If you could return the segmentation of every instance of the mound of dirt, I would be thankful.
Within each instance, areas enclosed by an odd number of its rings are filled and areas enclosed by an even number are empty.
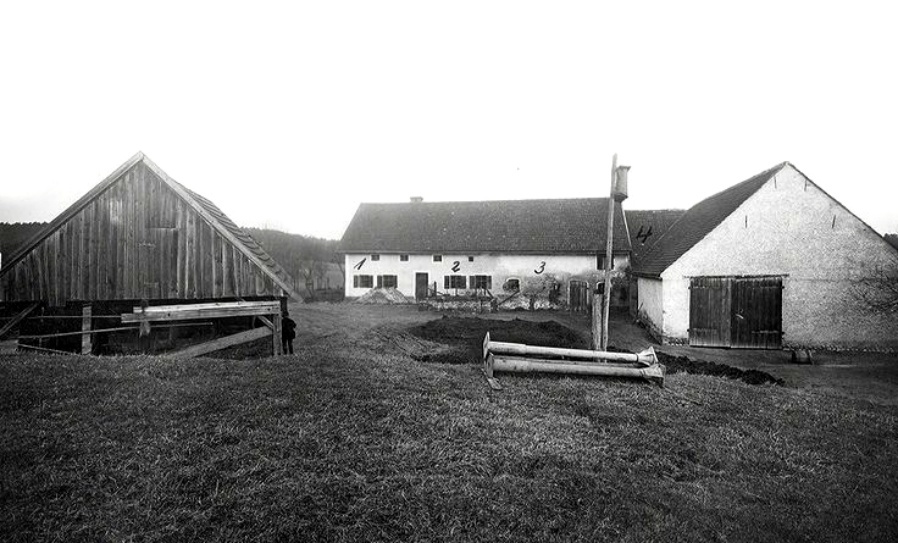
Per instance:
[[[372,289],[362,296],[355,300],[355,303],[366,305],[383,305],[406,304],[414,303],[414,301],[407,298],[405,295],[395,288],[376,288]]]
[[[509,320],[484,319],[473,317],[442,316],[444,317],[408,329],[408,333],[429,342],[447,344],[449,349],[415,353],[415,360],[443,363],[480,363],[482,356],[482,343],[487,330],[493,340],[551,347],[583,349],[590,349],[589,339],[556,321],[537,322],[519,319]],[[745,370],[712,362],[692,360],[686,357],[658,353],[660,363],[665,365],[668,373],[684,372],[737,379],[752,385],[758,385],[770,383],[782,385],[783,381],[763,372],[755,370]],[[620,351],[613,347],[609,347],[609,351]]]
[[[443,316],[443,317],[409,329],[411,334],[426,340],[450,345],[452,349],[447,352],[438,353],[420,360],[447,363],[479,363],[482,357],[482,345],[485,334],[488,330],[493,340],[543,346],[569,348],[588,348],[588,343],[575,331],[555,321],[538,322],[516,319],[510,321],[467,317]]]
[[[784,381],[764,372],[756,370],[745,370],[722,364],[698,360],[693,360],[684,356],[675,356],[657,352],[660,363],[666,366],[667,373],[686,373],[716,376],[739,380],[752,385],[761,385],[770,383],[779,385],[783,385]]]

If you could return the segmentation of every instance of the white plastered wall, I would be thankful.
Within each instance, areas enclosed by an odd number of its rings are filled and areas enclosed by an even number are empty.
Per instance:
[[[690,276],[748,276],[771,275],[783,276],[783,345],[824,348],[859,348],[890,349],[898,348],[898,318],[867,309],[858,297],[858,280],[873,273],[877,266],[898,267],[898,253],[881,237],[791,166],[786,166],[702,240],[662,273],[664,315],[662,327],[665,340],[674,342],[688,339]]]
[[[603,277],[603,272],[596,269],[596,257],[592,255],[523,255],[493,254],[443,254],[441,262],[435,262],[432,254],[408,254],[408,261],[401,261],[399,254],[380,254],[379,261],[372,261],[371,254],[350,253],[345,255],[346,285],[346,297],[353,298],[364,295],[370,289],[353,287],[353,275],[372,275],[375,287],[377,275],[397,275],[397,289],[409,297],[414,297],[416,273],[428,273],[428,281],[431,287],[435,281],[438,291],[444,292],[444,275],[488,275],[492,277],[492,293],[503,294],[503,286],[508,279],[518,279],[522,292],[538,294],[550,282],[562,283],[561,298],[566,300],[568,296],[568,286],[571,279],[588,281],[594,284]],[[615,254],[613,276],[620,277],[629,265],[629,256]]]

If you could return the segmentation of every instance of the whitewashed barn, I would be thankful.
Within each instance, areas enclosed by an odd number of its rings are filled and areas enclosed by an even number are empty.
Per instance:
[[[656,338],[665,343],[686,343],[699,346],[758,348],[802,347],[807,348],[898,349],[898,318],[893,314],[871,309],[863,300],[865,280],[884,270],[898,270],[898,252],[871,228],[793,166],[788,161],[706,199],[691,208],[635,263],[634,274],[638,279],[638,314]]]
[[[505,300],[514,295],[519,304],[536,308],[568,306],[572,299],[585,300],[585,285],[602,280],[607,227],[608,199],[566,199],[429,203],[415,199],[407,203],[361,203],[342,239],[341,247],[345,255],[346,297],[356,299],[375,287],[394,287],[407,296],[420,299],[437,296],[466,296],[483,294]],[[631,246],[620,204],[616,202],[613,256],[613,274],[618,280],[613,291],[616,305],[627,305],[627,286],[624,276],[629,267]]]

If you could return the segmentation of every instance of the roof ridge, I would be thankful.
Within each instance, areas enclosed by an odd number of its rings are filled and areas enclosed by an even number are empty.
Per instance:
[[[701,200],[685,211],[649,249],[642,257],[638,267],[635,271],[659,276],[665,270],[712,231],[777,173],[789,163],[783,162],[776,165]],[[715,204],[722,201],[726,204],[735,204],[734,208],[722,215],[713,212]],[[738,191],[753,183],[757,184],[755,188],[742,196]],[[736,195],[733,202],[726,202],[728,196]],[[660,268],[656,271],[644,272],[647,268]],[[674,238],[673,246],[664,242]],[[710,217],[698,216],[703,212]],[[724,212],[731,205],[725,205]],[[695,227],[689,230],[690,223]],[[677,231],[685,229],[685,232]]]

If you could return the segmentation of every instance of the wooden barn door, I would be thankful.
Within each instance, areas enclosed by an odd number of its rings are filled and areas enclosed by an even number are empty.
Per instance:
[[[696,277],[691,279],[690,297],[689,342],[690,346],[719,347],[729,347],[731,343],[731,325],[730,302],[731,282],[729,278],[713,277]]]
[[[588,283],[583,281],[573,280],[570,283],[570,289],[569,298],[571,310],[575,312],[589,312],[589,294]]]
[[[782,344],[782,278],[741,278],[733,281],[732,292],[732,316],[731,321],[732,335],[731,346],[735,348],[764,349],[780,349]]]

